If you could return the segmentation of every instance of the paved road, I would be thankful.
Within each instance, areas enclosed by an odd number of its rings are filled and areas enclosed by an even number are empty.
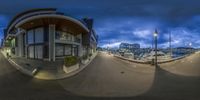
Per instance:
[[[179,68],[178,64],[170,63],[167,65],[160,65],[160,67],[156,68],[154,66],[137,64],[132,63],[115,58],[106,54],[99,53],[94,60],[88,67],[78,74],[72,77],[66,79],[55,81],[45,81],[34,79],[22,74],[9,64],[9,62],[0,54],[0,100],[103,100],[101,99],[108,100],[157,100],[200,100],[200,77],[198,74],[192,75],[188,74],[184,75],[177,73],[171,71],[170,66],[174,65],[178,66],[177,69]],[[198,64],[198,60],[195,61],[197,54],[191,57],[193,61],[191,64]],[[182,72],[190,73],[193,71],[188,71],[183,70]],[[189,67],[193,69],[198,67]],[[190,66],[188,64],[185,68]]]

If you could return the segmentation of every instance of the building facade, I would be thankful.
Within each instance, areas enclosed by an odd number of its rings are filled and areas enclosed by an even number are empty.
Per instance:
[[[172,50],[174,54],[181,55],[189,54],[195,52],[195,49],[191,47],[176,47],[178,48],[173,48]]]
[[[87,18],[86,18],[79,20],[75,18],[68,16],[63,13],[57,11],[56,9],[52,8],[46,8],[44,9],[35,9],[24,12],[19,14],[13,18],[5,31],[4,36],[4,41],[5,47],[9,48],[11,52],[11,54],[20,57],[24,57],[34,59],[46,59],[50,61],[54,61],[58,58],[61,58],[65,56],[75,56],[79,57],[90,54],[96,51],[97,45],[98,37],[94,30],[93,29],[93,19]]]

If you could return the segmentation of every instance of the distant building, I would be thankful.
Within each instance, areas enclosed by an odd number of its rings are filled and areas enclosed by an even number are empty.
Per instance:
[[[3,45],[3,41],[5,40],[1,39],[1,42],[0,47],[4,46]]]
[[[134,52],[139,49],[140,49],[140,44],[134,43],[136,44],[123,43],[122,42],[119,46],[120,51],[125,51]]]
[[[176,47],[178,48],[173,48],[173,52],[177,54],[189,54],[195,52],[195,49],[190,47]]]
[[[96,33],[93,29],[93,19],[87,18],[81,19],[81,20],[68,16],[63,13],[57,11],[56,9],[52,8],[46,8],[44,9],[35,9],[23,12],[14,17],[9,24],[7,28],[4,32],[4,46],[9,49],[10,49],[11,53],[12,54],[19,57],[22,57],[34,59],[47,59],[50,61],[54,61],[58,58],[60,58],[66,56],[75,56],[80,57],[84,55],[87,55],[96,51],[97,45],[98,37]]]

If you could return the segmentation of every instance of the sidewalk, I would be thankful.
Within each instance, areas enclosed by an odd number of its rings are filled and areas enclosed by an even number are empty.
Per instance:
[[[90,61],[86,64],[81,64],[79,65],[79,69],[74,71],[70,73],[65,73],[63,69],[64,60],[63,59],[57,60],[54,62],[44,61],[42,60],[28,59],[21,57],[12,57],[7,60],[16,68],[23,73],[38,79],[49,80],[53,80],[66,78],[74,75],[78,73],[84,69],[96,56],[98,52],[96,53],[94,53],[90,59]],[[4,56],[6,57],[6,56],[5,52],[1,51]]]

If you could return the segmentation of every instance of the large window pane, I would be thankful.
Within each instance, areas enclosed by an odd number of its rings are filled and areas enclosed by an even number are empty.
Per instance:
[[[44,32],[43,28],[38,28],[36,29],[35,30],[35,43],[43,43],[44,39]]]
[[[71,52],[72,50],[71,45],[65,45],[65,55],[71,55],[72,53]]]
[[[43,46],[42,45],[39,45],[35,46],[35,58],[40,59],[44,58],[43,57]]]
[[[28,44],[33,44],[34,42],[34,38],[32,37],[34,37],[33,33],[34,35],[33,30],[29,30],[28,33],[28,40],[27,38]]]
[[[30,58],[34,58],[34,47],[33,46],[29,46],[28,50],[28,54]]]
[[[64,46],[60,45],[56,45],[56,56],[63,56],[64,52]]]
[[[74,45],[73,44],[72,53],[73,56],[78,56],[78,46]]]

